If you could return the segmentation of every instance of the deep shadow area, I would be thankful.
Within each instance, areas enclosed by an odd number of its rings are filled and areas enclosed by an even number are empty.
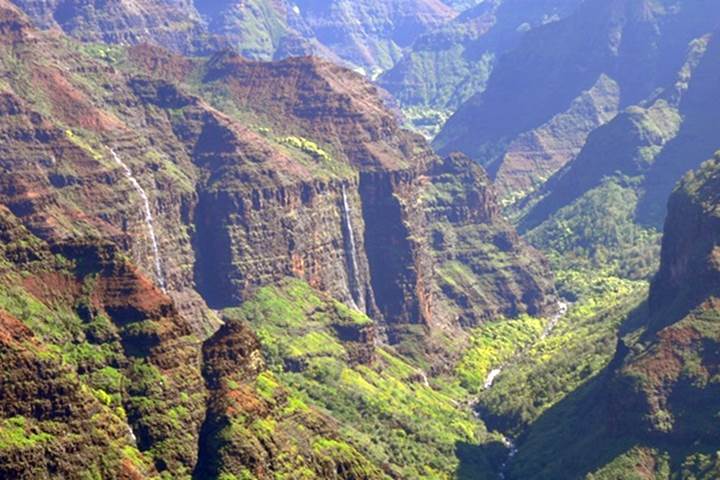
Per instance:
[[[720,436],[717,423],[711,420],[719,414],[714,402],[720,393],[720,384],[697,385],[691,378],[681,377],[665,385],[672,390],[666,407],[673,419],[669,430],[660,429],[650,418],[653,410],[650,394],[641,388],[632,373],[645,356],[644,352],[656,352],[650,348],[657,345],[657,330],[645,301],[628,314],[620,328],[616,352],[610,363],[592,378],[539,416],[516,441],[518,452],[509,464],[504,476],[505,480],[579,480],[613,463],[612,474],[628,474],[635,462],[648,462],[636,468],[654,474],[652,469],[659,468],[664,456],[672,473],[682,472],[705,475],[701,470],[716,468],[700,463],[688,465],[688,456],[695,454],[708,454],[712,459],[720,447]],[[457,478],[500,478],[497,448],[504,449],[503,445],[490,444],[485,446],[459,446],[457,452],[461,464],[457,472]],[[719,362],[720,344],[707,338],[702,340],[700,364],[710,369]],[[637,331],[644,331],[637,341],[627,345],[623,337]],[[624,460],[614,462],[635,448],[642,448],[648,455],[633,453]],[[483,469],[487,464],[493,470],[487,475]],[[697,478],[714,478],[711,473]]]
[[[549,480],[580,479],[605,465],[637,444],[637,440],[625,437],[623,427],[619,423],[621,416],[616,413],[610,394],[615,374],[629,350],[619,338],[615,355],[608,365],[578,388],[542,414],[516,439],[517,453],[509,463],[505,472],[505,480],[545,479]],[[501,443],[497,442],[486,446],[458,449],[458,457],[461,463],[457,474],[459,478],[497,478],[509,450]],[[620,329],[621,336],[643,327],[647,321],[647,303],[643,302],[629,313]],[[484,476],[474,473],[483,462],[488,463],[492,469],[489,475]],[[489,429],[506,425],[504,418],[490,418]]]
[[[508,455],[509,451],[505,445],[498,441],[496,441],[482,445],[476,445],[465,442],[459,442],[456,444],[455,453],[460,462],[456,474],[456,478],[460,480],[495,479],[499,478],[498,474]]]

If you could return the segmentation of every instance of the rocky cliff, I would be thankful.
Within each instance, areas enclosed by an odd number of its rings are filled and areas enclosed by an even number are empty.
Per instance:
[[[446,309],[439,306],[445,296],[438,287],[436,249],[454,249],[433,241],[431,229],[441,221],[447,221],[449,237],[455,234],[454,229],[468,225],[485,225],[494,234],[507,233],[507,243],[499,242],[496,248],[489,237],[463,245],[466,252],[488,258],[495,247],[501,255],[509,252],[512,264],[518,266],[525,252],[532,256],[497,213],[494,195],[483,173],[469,163],[458,159],[443,161],[433,155],[419,138],[399,130],[388,112],[376,101],[367,102],[376,95],[356,96],[349,93],[367,91],[370,95],[374,89],[355,76],[354,82],[339,76],[340,70],[325,63],[315,67],[324,72],[324,80],[343,95],[338,97],[335,92],[328,98],[335,106],[328,110],[324,105],[317,116],[316,95],[309,106],[285,108],[274,115],[292,121],[303,135],[323,145],[359,171],[358,187],[360,208],[365,226],[365,246],[371,282],[380,313],[390,322],[417,324],[456,323],[455,319],[449,320]],[[531,291],[538,292],[538,302],[528,301],[528,297],[489,293],[488,299],[491,306],[484,310],[486,314],[513,313],[527,309],[535,313],[543,312],[548,283],[520,282]],[[239,98],[262,98],[271,93],[264,85],[255,87],[253,81],[239,82]],[[505,276],[493,267],[490,271],[471,273],[466,280],[477,283],[475,275],[494,285]],[[267,70],[267,66],[242,63],[241,67],[248,71],[234,74],[240,78],[263,78],[250,70]],[[298,92],[327,90],[325,85],[310,85],[304,80],[296,87]],[[349,119],[341,98],[354,104],[353,117]],[[284,71],[272,74],[295,79],[295,72]],[[459,218],[454,214],[464,208],[468,216]],[[483,211],[493,211],[494,215],[482,215]],[[290,88],[292,82],[285,82],[285,89]],[[454,173],[463,180],[452,180]],[[539,278],[532,274],[525,279]],[[467,197],[461,194],[467,188]]]
[[[253,474],[255,479],[302,469],[309,475],[343,478],[385,478],[383,474],[340,435],[337,421],[303,404],[267,371],[259,343],[244,323],[229,323],[204,344],[193,333],[192,323],[180,316],[171,300],[127,261],[114,245],[97,240],[46,243],[29,233],[9,210],[0,206],[1,267],[0,286],[0,358],[4,364],[0,376],[0,474],[9,478],[31,479],[61,476],[73,479],[89,472],[101,478],[146,479],[168,477],[178,478],[217,478],[222,474]],[[371,362],[374,338],[367,325],[356,328],[341,322],[336,325],[357,362]],[[294,458],[283,455],[289,447],[298,453]]]
[[[197,329],[210,328],[213,322],[202,300],[220,308],[238,303],[254,288],[293,274],[374,316],[384,317],[388,323],[433,324],[451,321],[439,306],[426,205],[419,201],[432,185],[432,166],[441,163],[422,139],[399,129],[392,114],[385,109],[375,89],[360,76],[315,59],[296,59],[274,64],[249,62],[231,54],[219,54],[206,61],[189,61],[149,46],[116,52],[118,58],[79,47],[67,56],[64,39],[33,32],[26,41],[4,45],[6,62],[17,60],[23,77],[10,81],[5,90],[5,168],[10,172],[0,193],[9,207],[43,238],[68,238],[90,232],[117,241],[177,300],[181,310],[197,320]],[[533,294],[517,290],[514,297],[490,294],[488,315],[528,310],[540,312],[552,303],[550,282],[520,281]],[[529,251],[510,234],[509,251]],[[486,219],[488,228],[509,229],[495,217]],[[30,30],[19,15],[7,13],[26,30]],[[490,244],[478,243],[474,246],[480,253]],[[180,77],[200,80],[181,83]],[[78,105],[83,105],[83,115],[76,114]]]
[[[252,478],[275,478],[280,475],[304,478],[386,479],[380,468],[371,463],[338,433],[339,426],[336,420],[305,404],[301,397],[284,387],[274,375],[266,370],[260,343],[251,331],[248,324],[230,319],[204,346],[204,375],[210,394],[209,407],[200,442],[200,461],[195,470],[196,478],[222,478],[229,475],[239,477],[252,475]]]
[[[488,440],[468,409],[458,409],[455,393],[436,393],[425,373],[442,373],[464,345],[467,328],[494,317],[552,313],[555,303],[553,280],[543,257],[524,243],[501,217],[493,188],[481,168],[463,157],[438,158],[422,138],[399,128],[376,88],[362,76],[309,56],[275,63],[252,62],[226,50],[209,57],[186,58],[146,44],[129,47],[77,43],[57,31],[37,31],[17,8],[0,0],[0,122],[0,203],[9,225],[25,237],[3,236],[6,310],[11,368],[2,369],[6,391],[38,381],[6,398],[68,403],[58,411],[16,410],[23,402],[9,401],[0,437],[4,468],[13,473],[44,457],[28,478],[41,478],[63,467],[70,477],[90,458],[100,478],[251,474],[260,479],[301,469],[308,477],[371,478],[420,475],[417,465],[448,476],[456,466],[454,443]],[[335,379],[343,401],[333,405],[316,389],[324,371]],[[356,428],[358,414],[378,390],[385,402],[372,408],[372,422]],[[298,338],[269,331],[291,313]],[[52,355],[25,353],[24,336],[34,336]],[[78,458],[62,459],[64,441],[77,441]],[[372,428],[384,432],[382,448],[368,449]],[[265,368],[248,323],[255,329],[272,369]],[[295,295],[287,311],[281,294],[268,294],[288,286]],[[58,390],[79,393],[63,398],[43,389],[59,378]],[[47,363],[47,375],[37,366],[23,372],[23,358]],[[86,435],[74,434],[95,427],[87,417],[104,424]],[[358,397],[356,385],[376,384]],[[298,458],[287,459],[284,450],[298,449]],[[227,324],[221,329],[216,311],[221,309]],[[424,413],[420,421],[402,405]],[[411,433],[407,442],[398,437],[400,429]],[[427,428],[438,436],[428,441]]]
[[[720,165],[717,158],[706,162],[696,171],[686,175],[670,199],[663,243],[661,266],[652,286],[649,299],[649,317],[647,329],[624,360],[610,400],[615,404],[623,404],[625,398],[636,401],[627,414],[642,422],[638,430],[652,437],[665,438],[678,445],[683,445],[691,439],[717,447],[718,430],[706,417],[717,414],[718,406],[715,400],[718,390],[715,374],[719,367],[718,360],[719,342],[718,317],[719,273],[717,260],[720,225],[718,218],[718,195],[720,184]]]
[[[0,228],[3,243],[2,306],[2,397],[1,472],[13,478],[38,478],[55,475],[73,477],[89,470],[105,477],[142,478],[165,471],[181,474],[194,465],[205,396],[200,369],[199,340],[192,336],[191,324],[179,316],[171,300],[127,262],[113,245],[101,241],[45,243],[28,232],[11,212],[2,206]],[[67,450],[77,453],[68,457]]]

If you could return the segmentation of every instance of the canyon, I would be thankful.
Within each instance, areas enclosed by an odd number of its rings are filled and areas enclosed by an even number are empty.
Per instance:
[[[90,455],[95,447],[114,453],[90,467],[102,477],[152,478],[160,473],[178,478],[248,472],[260,477],[301,467],[283,460],[280,450],[266,446],[269,438],[304,449],[303,464],[317,476],[333,470],[360,478],[384,478],[385,472],[352,447],[336,420],[306,405],[302,419],[285,413],[293,395],[263,365],[263,353],[248,326],[232,326],[233,309],[244,308],[268,287],[292,276],[328,298],[320,309],[336,309],[338,319],[306,339],[338,337],[327,344],[348,352],[341,362],[361,371],[364,365],[380,370],[410,360],[423,364],[402,380],[432,393],[425,372],[443,372],[461,352],[473,326],[498,315],[551,314],[557,303],[551,273],[541,254],[523,242],[501,215],[493,188],[481,168],[463,156],[437,157],[421,136],[402,130],[374,87],[360,75],[322,60],[306,57],[271,63],[250,61],[228,51],[190,59],[147,43],[129,47],[79,44],[57,31],[38,31],[16,7],[4,2],[0,9],[0,61],[9,75],[2,80],[0,200],[12,225],[23,231],[33,249],[56,251],[55,257],[28,252],[30,267],[10,254],[3,288],[8,299],[2,313],[30,323],[31,334],[8,322],[8,356],[26,347],[14,344],[16,334],[31,335],[84,396],[88,405],[111,418],[97,430],[103,439],[111,426],[123,432],[100,441],[71,429],[83,418],[9,410],[7,432],[38,432],[31,450],[10,441],[3,469],[32,477],[62,470],[72,477],[90,457],[63,460],[56,452],[68,436],[77,435],[77,449]],[[72,289],[47,298],[31,285],[16,291],[12,280],[36,268]],[[305,371],[310,360],[291,356],[281,360],[288,373]],[[27,304],[46,317],[48,331],[34,324],[27,317]],[[227,436],[257,438],[260,443],[225,446]],[[302,431],[317,438],[314,449],[301,446]],[[47,461],[28,471],[32,455],[43,455]],[[42,385],[45,380],[28,372],[28,385]],[[471,257],[473,269],[458,268]],[[18,363],[6,373],[25,372]],[[20,399],[6,396],[9,408]],[[18,383],[10,377],[3,391]],[[471,413],[457,412],[466,423]],[[69,334],[75,341],[62,346]]]
[[[222,479],[533,479],[717,478],[718,251],[717,32],[720,7],[708,0],[596,0],[190,1],[107,1],[0,0],[0,478]]]

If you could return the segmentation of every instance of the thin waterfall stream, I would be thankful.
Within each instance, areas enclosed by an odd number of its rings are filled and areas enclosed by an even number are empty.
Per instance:
[[[143,212],[147,231],[150,241],[154,262],[155,274],[159,285],[164,293],[166,290],[166,283],[163,271],[157,238],[154,226],[154,219],[150,205],[148,195],[134,176],[129,166],[125,164],[113,149],[109,149],[114,160],[123,170],[126,177],[140,197],[142,201]]]
[[[341,187],[343,206],[343,212],[345,232],[345,244],[346,256],[348,260],[348,271],[349,288],[353,303],[353,307],[359,311],[358,304],[361,300],[360,284],[358,276],[359,272],[357,258],[357,253],[355,239],[351,221],[351,213],[347,197],[346,188],[343,183]]]

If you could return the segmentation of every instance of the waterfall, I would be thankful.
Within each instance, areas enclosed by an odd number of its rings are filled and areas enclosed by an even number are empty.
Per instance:
[[[113,149],[109,149],[113,158],[118,165],[122,168],[125,175],[142,200],[142,205],[147,232],[150,239],[151,247],[154,259],[155,274],[159,285],[164,293],[166,290],[166,283],[162,268],[158,244],[154,226],[154,220],[150,206],[150,201],[145,191],[134,176],[129,166],[123,162]]]
[[[354,308],[360,310],[356,304],[361,301],[360,282],[358,276],[359,273],[358,266],[355,240],[351,220],[350,209],[348,203],[346,189],[344,184],[342,184],[343,215],[344,219],[345,239],[345,247],[348,266],[348,274],[349,286]]]
[[[488,389],[492,387],[496,378],[502,373],[503,369],[501,368],[497,368],[490,371],[487,376],[484,385],[484,389]]]
[[[557,305],[558,310],[549,320],[545,327],[541,336],[541,340],[546,339],[554,330],[565,315],[567,314],[569,307],[568,303],[560,301]]]

